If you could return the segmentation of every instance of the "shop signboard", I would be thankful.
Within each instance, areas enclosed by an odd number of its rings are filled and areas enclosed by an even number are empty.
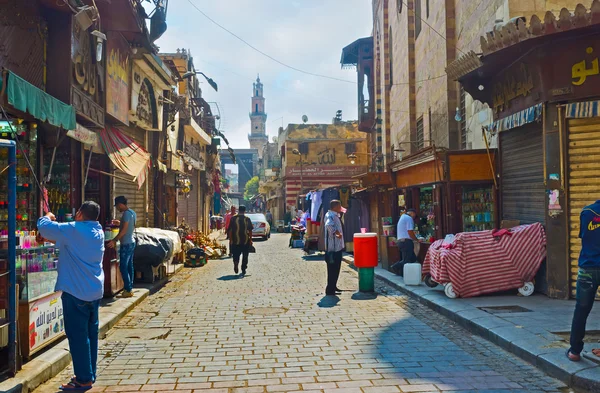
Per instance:
[[[329,177],[333,177],[337,178],[344,177],[351,178],[366,172],[369,169],[365,166],[307,166],[305,167],[290,167],[286,168],[286,177],[300,178],[301,174],[305,178],[322,178],[325,180]]]
[[[99,140],[96,133],[88,129],[77,123],[75,130],[69,130],[66,135],[86,145],[94,146],[98,145]]]
[[[136,60],[132,66],[132,71],[133,77],[131,83],[131,116],[130,120],[136,120],[139,126],[150,131],[159,131],[162,123],[162,115],[161,104],[159,98],[162,94],[161,87],[157,84],[152,75],[143,69],[148,67],[144,60]]]
[[[61,336],[64,331],[64,325],[62,301],[61,298],[62,292],[55,292],[50,295],[30,303],[29,306],[29,318],[30,324],[28,330],[29,349],[31,354]]]
[[[106,107],[107,113],[126,125],[129,125],[128,119],[129,109],[130,64],[129,45],[119,32],[108,32],[107,36],[106,51],[107,60],[106,73]]]

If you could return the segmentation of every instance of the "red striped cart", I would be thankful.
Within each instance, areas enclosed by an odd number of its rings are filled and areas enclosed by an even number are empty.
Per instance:
[[[452,244],[445,244],[443,240],[436,241],[430,246],[423,265],[423,272],[426,284],[431,286],[437,283],[444,285],[446,295],[451,298],[468,297],[514,289],[518,289],[521,295],[530,296],[534,290],[533,280],[546,256],[546,235],[540,223],[524,225],[507,230],[486,231],[457,234]]]

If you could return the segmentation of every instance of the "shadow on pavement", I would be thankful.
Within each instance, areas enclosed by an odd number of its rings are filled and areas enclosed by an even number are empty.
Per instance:
[[[227,275],[225,276],[219,277],[218,280],[222,281],[226,281],[239,280],[243,278],[243,276],[237,275]]]
[[[351,296],[352,301],[353,300],[363,301],[366,300],[376,300],[378,296],[378,294],[374,292],[373,293],[357,292]]]
[[[341,299],[337,296],[325,296],[316,304],[321,308],[332,308],[337,306]]]

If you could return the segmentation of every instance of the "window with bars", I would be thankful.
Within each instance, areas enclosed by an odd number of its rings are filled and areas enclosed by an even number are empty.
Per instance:
[[[466,150],[467,148],[467,137],[466,104],[466,93],[464,88],[461,84],[460,93],[460,104],[459,108],[461,117],[460,126],[460,143],[461,149]]]
[[[416,144],[417,149],[419,150],[424,148],[424,120],[422,115],[417,121]]]
[[[308,154],[309,150],[309,144],[306,142],[302,142],[304,143],[300,143],[298,149],[300,153],[304,155]]]

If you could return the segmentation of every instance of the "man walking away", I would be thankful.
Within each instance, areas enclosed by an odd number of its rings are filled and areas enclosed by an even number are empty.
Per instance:
[[[593,307],[595,296],[598,290],[600,283],[600,200],[593,204],[584,208],[580,215],[580,231],[579,236],[582,240],[582,248],[579,259],[579,269],[577,281],[576,296],[576,305],[572,323],[570,342],[570,348],[567,352],[567,356],[569,360],[577,362],[581,360],[581,353],[583,349],[586,326],[587,319]],[[598,351],[594,349],[594,354]]]
[[[267,209],[266,216],[267,221],[272,228],[273,225],[273,216],[269,209],[268,211]]]
[[[417,261],[417,257],[414,251],[414,242],[418,240],[414,231],[415,225],[414,220],[416,216],[416,211],[413,209],[409,209],[401,216],[397,225],[397,245],[399,249],[401,257],[400,261],[391,266],[393,272],[398,275],[403,276],[404,265],[408,263],[413,263]]]
[[[62,296],[65,330],[73,363],[75,377],[59,388],[65,391],[81,391],[91,389],[96,377],[98,348],[99,308],[100,300],[103,296],[104,276],[102,265],[104,250],[104,231],[98,220],[100,209],[99,205],[91,201],[85,201],[75,216],[75,222],[57,223],[54,214],[48,213],[39,219],[37,224],[40,236],[55,243],[61,250],[58,265],[58,277],[55,290],[63,292]]]
[[[117,241],[120,241],[120,270],[124,284],[124,290],[122,296],[127,298],[133,296],[133,286],[135,274],[134,271],[133,258],[136,244],[135,243],[134,234],[137,216],[135,212],[127,207],[127,200],[125,196],[119,196],[115,198],[115,206],[122,215],[121,220],[113,220],[113,225],[118,225],[120,228],[118,235],[106,245],[110,248],[114,248]]]
[[[327,296],[334,296],[340,292],[336,285],[340,274],[344,245],[343,231],[340,216],[343,210],[340,200],[332,200],[330,203],[330,209],[326,214],[325,219],[326,235],[325,233],[327,272],[327,286],[325,291]]]
[[[239,271],[239,266],[240,256],[242,256],[242,276],[246,275],[250,247],[252,244],[252,235],[253,225],[250,219],[245,216],[246,208],[245,206],[239,206],[239,213],[231,218],[227,233],[230,240],[231,250],[233,257],[234,267],[234,271],[237,275]]]
[[[236,213],[236,207],[232,205],[230,211],[226,213],[225,218],[225,233],[227,234],[227,238],[229,241],[229,256],[232,256],[231,245],[231,239],[229,238],[228,231],[231,219]]]

